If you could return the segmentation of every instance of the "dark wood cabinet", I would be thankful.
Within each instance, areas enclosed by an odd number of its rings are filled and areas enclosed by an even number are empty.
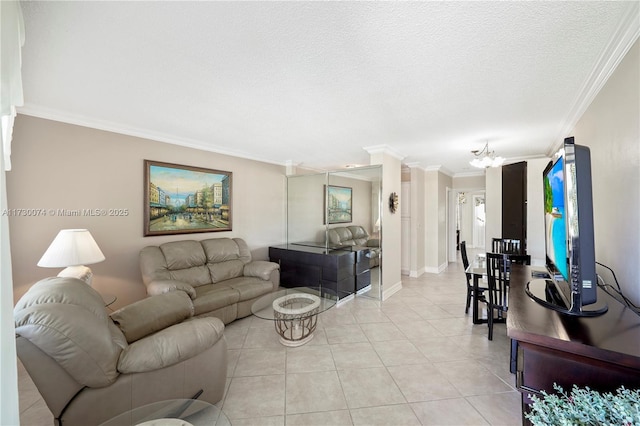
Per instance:
[[[347,297],[370,284],[370,277],[368,249],[352,247],[336,249],[299,244],[285,244],[287,245],[273,246],[269,247],[269,256],[271,261],[280,264],[280,281],[282,287],[302,287],[306,286],[313,287],[322,286],[337,292],[340,298]]]
[[[536,394],[543,390],[550,393],[554,392],[554,382],[569,391],[574,384],[601,391],[614,391],[621,386],[634,389],[640,388],[640,316],[599,288],[598,301],[608,305],[608,313],[597,317],[583,318],[566,316],[540,305],[527,296],[524,288],[531,279],[530,267],[513,265],[511,275],[507,329],[508,336],[517,342],[516,375],[516,386],[522,394],[523,414],[530,402],[529,395]]]
[[[522,250],[526,254],[527,203],[527,162],[520,162],[511,164],[502,167],[502,238],[521,240]]]
[[[371,284],[370,257],[370,250],[365,248],[363,249],[358,248],[355,252],[355,263],[354,267],[355,283],[355,291],[356,293],[365,288]]]

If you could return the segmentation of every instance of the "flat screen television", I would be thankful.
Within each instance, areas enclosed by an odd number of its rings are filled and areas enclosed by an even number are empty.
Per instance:
[[[540,297],[527,286],[527,292],[533,299],[550,308],[568,315],[585,316],[597,316],[607,311],[606,305],[586,307],[597,303],[597,283],[594,238],[592,184],[590,151],[588,147],[576,145],[571,137],[564,140],[564,154],[554,162],[550,162],[543,173],[546,266],[552,281],[545,283],[545,298]]]

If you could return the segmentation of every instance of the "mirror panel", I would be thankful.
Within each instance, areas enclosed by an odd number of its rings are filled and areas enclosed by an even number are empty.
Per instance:
[[[357,286],[359,296],[381,300],[382,288],[382,258],[380,248],[381,244],[383,201],[381,196],[382,166],[376,165],[345,170],[313,174],[293,175],[287,177],[287,245],[308,245],[331,250],[335,248],[329,235],[330,229],[358,226],[362,227],[368,236],[363,243],[365,248],[369,248],[370,256],[367,262],[358,264],[359,272],[364,278],[361,283],[369,284],[361,288]],[[369,270],[362,269],[368,264]]]

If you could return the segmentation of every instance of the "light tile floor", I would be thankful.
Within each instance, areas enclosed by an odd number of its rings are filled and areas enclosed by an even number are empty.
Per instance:
[[[504,324],[495,325],[493,342],[488,341],[486,325],[473,325],[469,314],[464,313],[466,286],[461,262],[453,263],[441,274],[425,274],[418,278],[403,277],[403,289],[382,303],[360,297],[336,307],[321,315],[314,340],[299,348],[285,348],[279,343],[271,322],[250,316],[226,326],[225,334],[229,349],[227,392],[220,405],[235,426],[256,425],[521,425],[519,393],[514,389],[514,377],[509,371],[510,344]],[[51,425],[52,417],[23,368],[19,364],[19,382],[22,425]]]

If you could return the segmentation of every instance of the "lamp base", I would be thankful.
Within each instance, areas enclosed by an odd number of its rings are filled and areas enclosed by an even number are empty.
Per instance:
[[[77,278],[83,281],[88,285],[91,286],[93,273],[89,267],[82,265],[72,266],[66,268],[60,272],[57,276],[60,277],[68,277]]]

